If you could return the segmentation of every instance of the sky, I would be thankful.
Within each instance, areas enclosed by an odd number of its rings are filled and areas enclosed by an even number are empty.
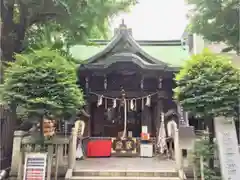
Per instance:
[[[132,8],[131,12],[127,13],[123,13],[119,15],[113,21],[112,27],[114,28],[118,27],[122,20],[123,19],[128,28],[132,28],[133,33],[133,37],[137,40],[163,40],[180,39],[181,36],[187,24],[186,14],[187,8],[183,0],[139,0],[139,4],[138,4]]]

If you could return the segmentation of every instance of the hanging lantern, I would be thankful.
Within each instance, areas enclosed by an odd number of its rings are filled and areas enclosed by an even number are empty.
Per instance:
[[[159,79],[158,88],[161,89],[162,87],[162,78],[160,76]]]
[[[107,87],[107,78],[105,76],[104,81],[104,88],[106,91]]]

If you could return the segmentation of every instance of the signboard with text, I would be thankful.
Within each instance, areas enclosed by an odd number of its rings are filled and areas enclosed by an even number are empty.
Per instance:
[[[45,180],[46,168],[47,157],[47,153],[27,153],[25,159],[24,172],[24,176],[23,180]]]
[[[196,138],[195,137],[194,127],[192,126],[180,126],[179,129],[179,145],[180,149],[183,149],[190,150],[194,148],[194,143]]]
[[[237,138],[235,125],[233,120],[231,119],[227,119],[224,117],[218,117],[214,119],[215,129],[216,136],[219,154],[219,156],[221,167],[222,180],[239,180],[240,178],[240,154],[239,154]]]
[[[111,154],[135,154],[137,153],[136,148],[137,144],[136,143],[136,138],[128,138],[124,139],[116,138],[112,138],[112,150]]]

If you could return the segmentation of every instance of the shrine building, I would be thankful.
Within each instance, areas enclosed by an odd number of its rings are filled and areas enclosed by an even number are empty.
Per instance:
[[[180,120],[176,123],[187,123],[185,114],[173,98],[173,89],[176,87],[174,79],[175,75],[179,70],[184,61],[188,59],[189,55],[188,51],[182,44],[181,40],[153,41],[140,41],[133,39],[132,32],[123,22],[115,31],[113,38],[109,41],[103,40],[92,40],[90,45],[77,45],[71,48],[71,53],[74,58],[82,62],[78,69],[78,84],[83,89],[90,118],[86,123],[86,127],[84,135],[92,138],[96,137],[107,138],[116,138],[125,133],[126,137],[136,138],[140,137],[144,127],[152,138],[156,137],[159,129],[159,125],[161,121],[161,114],[171,111],[177,112],[181,115]]]

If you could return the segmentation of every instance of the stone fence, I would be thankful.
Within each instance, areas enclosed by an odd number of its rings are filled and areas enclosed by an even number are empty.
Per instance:
[[[44,147],[45,145],[44,151],[48,153],[47,166],[47,176],[46,180],[51,180],[54,175],[56,180],[59,176],[64,176],[69,169],[73,169],[75,163],[76,151],[76,147],[77,133],[73,127],[71,134],[67,136],[58,134],[54,136],[51,140],[44,140]],[[25,154],[32,152],[40,152],[41,147],[39,144],[39,133],[30,134],[26,132],[22,131],[15,131],[14,135],[12,159],[10,175],[10,179],[21,180],[23,179]]]

